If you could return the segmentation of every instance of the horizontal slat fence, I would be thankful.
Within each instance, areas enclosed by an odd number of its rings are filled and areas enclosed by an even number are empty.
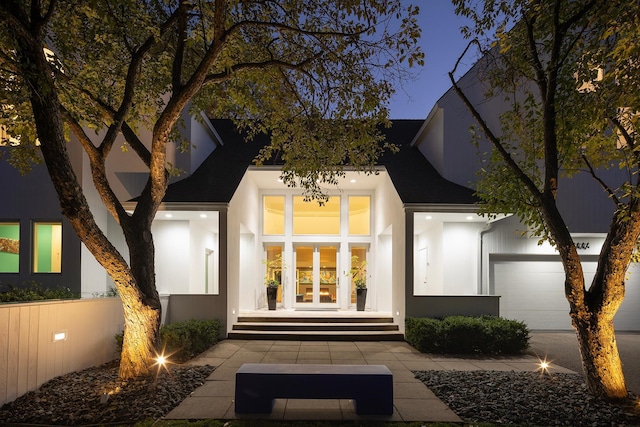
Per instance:
[[[116,345],[114,336],[123,330],[124,326],[122,304],[119,298],[97,298],[91,299],[52,301],[13,304],[0,304],[0,405],[14,400],[25,393],[36,389],[51,378],[105,363],[116,358]],[[66,339],[54,342],[54,334],[61,332],[66,333]]]

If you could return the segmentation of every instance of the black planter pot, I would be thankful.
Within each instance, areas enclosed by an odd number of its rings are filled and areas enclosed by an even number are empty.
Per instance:
[[[268,309],[271,310],[275,310],[276,308],[277,296],[278,288],[267,287],[267,293]]]
[[[356,298],[357,306],[357,311],[364,311],[365,309],[367,290],[366,288],[362,289],[356,289],[356,293],[357,299]]]

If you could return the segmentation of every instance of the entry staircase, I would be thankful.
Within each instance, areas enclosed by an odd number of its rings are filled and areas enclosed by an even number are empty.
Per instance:
[[[251,314],[239,316],[228,335],[230,339],[261,340],[329,341],[400,341],[404,339],[403,334],[399,332],[399,328],[391,316],[361,316],[355,315],[347,317],[343,316],[287,316]]]

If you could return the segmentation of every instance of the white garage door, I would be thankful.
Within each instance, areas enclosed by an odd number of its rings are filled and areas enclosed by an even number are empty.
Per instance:
[[[571,330],[571,323],[569,315],[569,306],[564,295],[564,273],[561,262],[551,260],[549,256],[519,257],[506,257],[492,256],[490,260],[490,294],[500,295],[500,315],[505,318],[523,321],[533,330]],[[640,267],[631,267],[626,287],[626,297],[615,319],[616,331],[640,331]],[[582,262],[587,284],[590,284],[596,268],[596,262]]]

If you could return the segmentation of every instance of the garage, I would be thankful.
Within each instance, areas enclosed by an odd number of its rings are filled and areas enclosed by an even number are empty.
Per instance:
[[[569,313],[569,306],[564,295],[564,271],[558,256],[552,255],[490,255],[489,266],[490,294],[500,296],[500,315],[505,318],[523,321],[533,330],[567,330],[572,328]],[[640,268],[632,265],[627,283],[625,299],[615,318],[616,331],[640,331]],[[597,265],[597,256],[585,256],[583,267],[588,285],[591,281]]]

